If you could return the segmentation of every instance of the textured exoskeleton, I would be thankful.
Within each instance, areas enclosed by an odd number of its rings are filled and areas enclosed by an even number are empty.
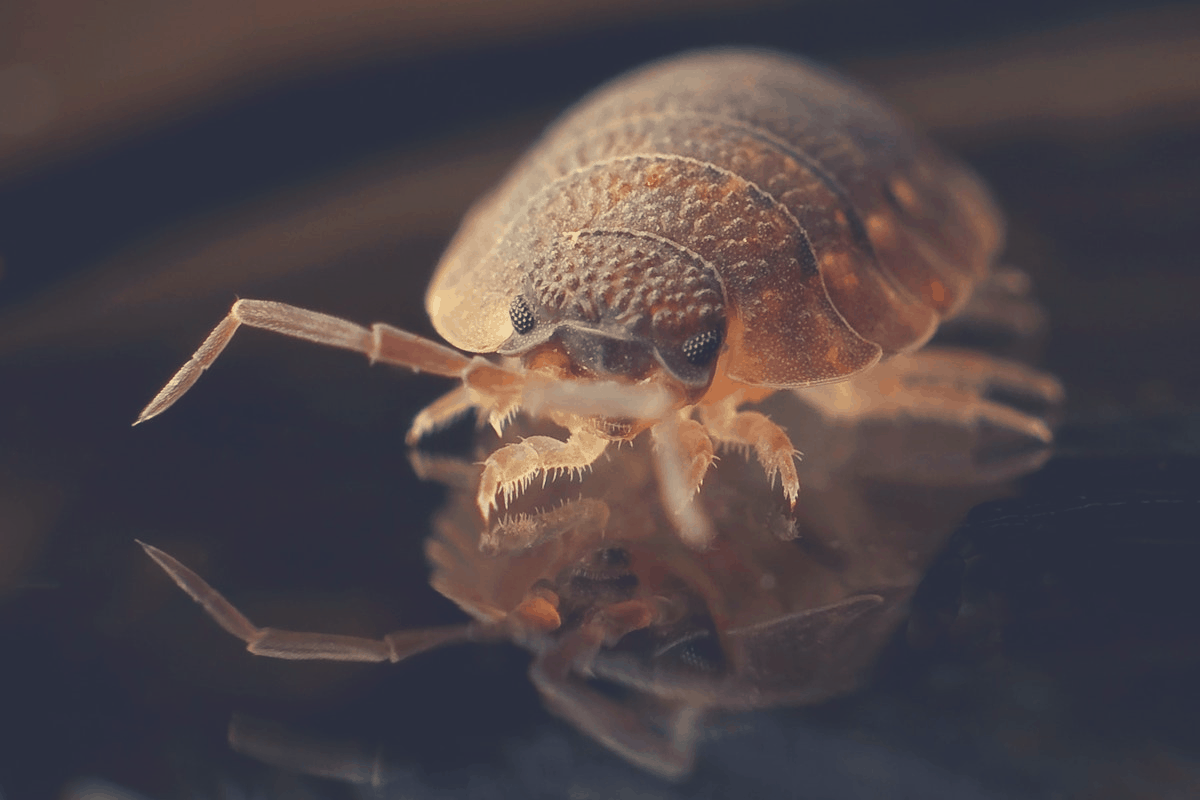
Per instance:
[[[689,54],[650,65],[597,90],[562,117],[498,187],[470,212],[437,268],[425,300],[436,330],[453,346],[490,357],[470,359],[448,348],[378,323],[372,329],[278,303],[242,300],[141,416],[143,420],[161,412],[187,390],[243,323],[366,353],[373,359],[461,379],[462,384],[417,415],[410,442],[474,407],[498,429],[520,408],[567,428],[569,438],[541,434],[489,453],[475,499],[487,515],[502,496],[509,504],[536,476],[587,470],[613,440],[627,440],[650,428],[658,447],[658,478],[676,526],[694,545],[710,542],[714,529],[690,502],[715,458],[714,444],[751,449],[794,507],[800,487],[791,435],[769,417],[740,407],[780,389],[842,382],[886,359],[916,350],[932,336],[940,321],[963,311],[975,286],[987,278],[1002,241],[1002,223],[986,191],[967,169],[940,152],[859,87],[805,61],[766,51],[720,50]]]
[[[471,616],[465,625],[391,633],[379,639],[258,628],[194,573],[160,550],[144,545],[151,556],[228,631],[243,639],[255,654],[292,659],[395,661],[452,641],[512,639],[535,653],[530,676],[551,709],[625,758],[662,776],[681,777],[692,767],[701,720],[710,712],[815,702],[852,689],[894,628],[931,557],[973,504],[1001,493],[1004,482],[1039,466],[1047,456],[1045,412],[1062,398],[1056,381],[1019,365],[969,352],[936,348],[898,357],[840,384],[773,394],[764,410],[810,443],[811,457],[802,464],[807,500],[795,510],[752,471],[727,463],[702,488],[696,502],[719,534],[705,550],[682,542],[654,484],[655,459],[644,441],[612,452],[581,488],[557,483],[515,499],[510,514],[489,524],[473,502],[480,467],[466,462],[415,457],[418,468],[454,487],[427,546],[433,586]],[[243,751],[279,753],[279,748],[234,728],[233,743]],[[597,690],[597,680],[624,687],[624,694]],[[379,774],[348,763],[344,774]],[[513,426],[517,434],[537,434],[524,421]],[[299,752],[292,763],[302,770],[311,762]]]

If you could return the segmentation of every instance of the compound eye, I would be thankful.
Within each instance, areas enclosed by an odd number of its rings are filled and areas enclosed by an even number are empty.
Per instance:
[[[681,349],[688,362],[696,366],[701,367],[709,365],[720,349],[722,341],[721,332],[717,330],[709,330],[688,338],[683,344]]]
[[[517,334],[523,335],[532,331],[536,324],[535,318],[526,300],[523,295],[518,295],[511,303],[509,313],[512,325]]]

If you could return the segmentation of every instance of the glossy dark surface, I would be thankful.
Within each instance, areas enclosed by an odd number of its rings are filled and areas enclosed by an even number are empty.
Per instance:
[[[654,796],[1186,797],[1200,786],[1197,683],[1200,671],[1194,576],[1200,541],[1200,361],[1189,350],[1200,337],[1194,227],[1200,211],[1200,128],[1184,121],[1089,138],[977,133],[948,141],[992,186],[1011,223],[1007,259],[1029,270],[1052,321],[1040,364],[1064,379],[1069,397],[1057,456],[1011,496],[971,512],[918,593],[912,635],[895,638],[867,689],[823,707],[732,716],[705,740],[694,779],[673,787],[637,772],[544,712],[525,675],[529,656],[512,646],[454,647],[393,668],[273,662],[248,656],[159,574],[132,540],[151,540],[201,572],[258,622],[366,635],[462,619],[429,585],[420,542],[441,490],[414,480],[402,442],[411,416],[446,387],[442,382],[369,368],[358,358],[248,333],[172,414],[131,431],[129,421],[238,294],[276,298],[366,321],[381,319],[428,334],[420,297],[452,223],[439,217],[419,229],[338,242],[324,268],[195,291],[190,277],[158,283],[159,312],[116,304],[120,280],[103,276],[152,246],[171,256],[238,239],[239,200],[319,180],[343,167],[470,127],[478,132],[512,109],[557,107],[614,72],[672,49],[730,40],[792,48],[833,62],[906,48],[969,47],[999,32],[1043,29],[1083,15],[1082,3],[1041,12],[1016,4],[1003,20],[872,17],[869,13],[781,11],[653,28],[633,36],[607,29],[569,41],[365,67],[149,130],[111,149],[48,166],[0,189],[0,338],[13,336],[15,314],[34,307],[64,330],[80,319],[34,301],[91,268],[102,272],[87,298],[113,313],[91,320],[66,344],[28,337],[5,346],[0,363],[0,675],[0,788],[5,798],[60,797],[78,779],[102,779],[147,797],[356,796],[344,783],[283,773],[229,750],[225,735],[234,713],[271,721],[308,736],[378,748],[394,781],[386,796],[612,796],[622,789]],[[412,102],[399,111],[379,98],[407,91]],[[462,445],[463,429],[435,441],[439,448]],[[321,243],[294,235],[294,247],[313,249]],[[198,229],[171,230],[211,213]]]

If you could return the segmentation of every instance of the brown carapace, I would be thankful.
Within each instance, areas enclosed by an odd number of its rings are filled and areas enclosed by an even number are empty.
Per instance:
[[[569,436],[536,435],[489,453],[475,499],[486,519],[502,497],[508,506],[538,476],[586,472],[612,441],[630,440],[649,428],[656,443],[658,484],[678,530],[695,546],[712,542],[713,527],[691,502],[715,458],[713,444],[753,450],[772,484],[777,476],[792,507],[800,490],[793,439],[765,414],[740,408],[780,390],[846,381],[881,361],[922,347],[943,320],[964,310],[975,286],[987,278],[1002,242],[1002,223],[985,189],[966,168],[937,150],[863,89],[805,61],[768,51],[718,50],[688,54],[649,65],[598,89],[555,123],[496,189],[471,210],[435,272],[425,303],[436,330],[453,346],[482,356],[472,357],[381,323],[370,328],[279,303],[243,299],[138,419],[161,413],[187,391],[242,323],[365,353],[372,359],[456,378],[462,383],[415,417],[409,442],[474,408],[498,430],[520,409],[567,429]]]
[[[767,412],[810,442],[811,457],[798,467],[807,487],[805,501],[795,510],[755,472],[731,464],[715,471],[696,501],[717,532],[710,548],[695,549],[679,539],[655,483],[655,458],[644,440],[602,459],[582,488],[561,482],[516,498],[510,512],[490,525],[481,521],[474,500],[480,465],[416,456],[418,471],[452,485],[451,499],[437,516],[426,550],[433,568],[431,584],[471,617],[466,624],[393,633],[377,639],[257,627],[201,578],[167,554],[146,544],[147,553],[225,629],[245,641],[251,653],[277,658],[393,662],[454,641],[513,640],[534,653],[530,676],[549,707],[585,733],[640,767],[671,779],[687,775],[694,761],[703,722],[712,712],[817,702],[855,687],[906,611],[906,603],[944,539],[974,504],[1003,493],[1006,482],[1037,467],[1047,458],[1045,414],[1062,398],[1056,381],[1021,365],[962,351],[931,349],[902,356],[827,388],[778,392],[765,403]],[[234,725],[230,738],[237,750],[303,771],[320,763],[323,775],[378,776],[383,771],[351,762],[331,770],[326,749],[315,759]],[[536,435],[547,423],[521,419],[509,434]],[[990,424],[1008,416],[1012,425]],[[480,441],[486,453],[496,442]]]

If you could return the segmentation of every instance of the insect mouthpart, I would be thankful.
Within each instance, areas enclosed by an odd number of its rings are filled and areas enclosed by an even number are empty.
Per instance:
[[[630,440],[643,429],[644,425],[639,425],[638,421],[628,418],[594,417],[592,421],[595,432],[604,437],[613,441]]]

